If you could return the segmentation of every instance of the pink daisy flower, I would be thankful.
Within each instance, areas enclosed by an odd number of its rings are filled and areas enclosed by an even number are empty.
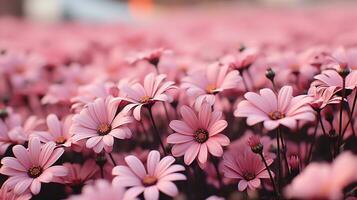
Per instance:
[[[130,59],[130,63],[133,64],[134,64],[140,61],[144,60],[148,62],[156,67],[160,61],[160,57],[161,59],[162,55],[168,54],[172,54],[172,51],[162,48],[157,48],[159,49],[146,50],[148,51],[141,52],[137,54],[137,55]]]
[[[261,179],[269,179],[269,174],[265,167],[263,162],[258,154],[253,153],[249,147],[243,147],[238,151],[232,152],[231,150],[224,154],[223,159],[224,169],[223,167],[224,176],[228,178],[235,179],[239,179],[238,188],[239,191],[243,191],[247,188],[254,190],[260,187],[261,183]],[[272,164],[273,160],[267,160],[267,164],[270,165]]]
[[[72,196],[67,200],[124,200],[123,193],[124,195],[124,189],[121,187],[116,186],[111,184],[106,180],[100,179],[102,180],[98,180],[92,185],[86,185],[83,189],[81,194],[79,195]]]
[[[157,75],[153,74],[155,73],[151,73],[144,77],[144,84],[136,83],[130,87],[124,86],[120,89],[128,96],[119,98],[129,102],[129,104],[123,110],[128,111],[134,108],[133,113],[135,119],[140,121],[141,117],[141,110],[142,106],[150,107],[158,101],[165,102],[170,100],[171,98],[166,92],[171,89],[177,88],[174,86],[174,82],[170,81],[164,82],[165,77],[167,76],[163,74]]]
[[[126,187],[130,188],[125,192],[124,199],[134,199],[143,192],[144,194],[144,198],[147,200],[159,200],[159,190],[169,196],[173,197],[178,194],[178,190],[176,186],[172,181],[186,180],[186,176],[178,172],[186,170],[182,165],[174,164],[175,160],[172,156],[167,156],[161,159],[160,158],[160,153],[155,150],[149,152],[147,161],[147,165],[146,169],[143,164],[137,157],[133,156],[129,156],[125,157],[126,166],[121,165],[114,167],[112,172],[115,177],[113,180],[113,185],[117,186]]]
[[[340,103],[341,99],[341,97],[337,96],[336,93],[335,87],[331,87],[324,89],[326,90],[321,90],[319,91],[317,87],[311,86],[307,94],[313,98],[313,101],[309,104],[316,110],[321,110],[327,106],[328,105],[332,104],[336,104]]]
[[[52,114],[48,115],[46,120],[48,129],[48,131],[37,131],[32,133],[34,134],[31,134],[31,137],[37,137],[39,138],[41,142],[46,143],[51,141],[56,143],[57,145],[61,145],[65,147],[69,147],[71,146],[71,142],[72,132],[70,132],[70,128],[72,121],[72,116],[70,115],[61,121],[60,121],[56,115]]]
[[[6,157],[1,160],[2,167],[0,169],[0,173],[9,176],[3,185],[11,189],[17,194],[22,194],[30,190],[32,194],[38,194],[41,189],[41,183],[48,183],[52,181],[54,177],[62,177],[67,175],[67,169],[62,166],[51,166],[60,158],[64,151],[62,148],[56,148],[55,142],[49,142],[45,144],[41,144],[39,138],[33,137],[35,138],[30,139],[28,149],[26,149],[21,145],[17,145],[13,147],[13,152],[16,157]]]
[[[175,132],[167,137],[167,143],[173,144],[172,153],[175,157],[184,156],[184,160],[185,164],[190,165],[195,159],[197,157],[199,162],[203,164],[207,161],[208,152],[214,156],[219,157],[223,155],[223,150],[222,146],[228,146],[230,142],[229,138],[221,133],[227,126],[227,122],[225,120],[221,120],[222,113],[218,111],[212,111],[210,105],[205,102],[202,105],[198,113],[187,106],[182,106],[180,110],[183,120],[172,120],[169,125]]]
[[[317,87],[319,91],[324,90],[330,87],[333,87],[338,91],[342,90],[343,84],[343,79],[339,73],[335,70],[325,70],[321,73],[313,77],[317,80],[311,83],[312,86]],[[355,89],[357,85],[357,71],[353,70],[346,76],[345,81],[345,88],[351,90]]]
[[[97,172],[99,172],[99,168],[95,161],[91,159],[83,163],[82,165],[77,163],[64,163],[63,165],[68,171],[68,175],[65,177],[61,177],[59,182],[60,182],[72,187],[76,187],[81,186],[90,182],[94,177]]]
[[[252,92],[247,92],[244,96],[246,100],[241,101],[238,105],[234,113],[235,117],[247,117],[247,124],[251,126],[264,121],[264,127],[269,130],[276,129],[279,125],[283,125],[289,128],[294,129],[296,126],[298,120],[313,121],[315,118],[313,111],[309,104],[311,102],[311,98],[305,95],[301,95],[294,97],[292,96],[293,90],[291,86],[283,86],[277,95],[270,89],[266,88],[260,90],[260,94]]]
[[[293,179],[292,183],[285,188],[285,194],[287,198],[306,199],[329,199],[333,200],[338,199],[343,199],[343,189],[348,185],[357,181],[357,164],[357,157],[350,152],[344,152],[337,157],[332,164],[324,163],[313,163],[307,166],[297,177]]]
[[[206,68],[193,73],[188,76],[183,78],[181,87],[186,89],[188,95],[195,98],[195,107],[197,108],[201,105],[203,101],[207,101],[211,105],[213,105],[215,101],[215,94],[216,94],[225,90],[237,88],[241,80],[241,78],[238,71],[235,70],[229,71],[229,66],[227,65],[222,66],[218,63],[213,63],[215,64],[210,65]]]
[[[31,194],[27,193],[28,194],[24,194],[18,195],[13,192],[14,191],[8,190],[6,187],[2,187],[0,190],[0,199],[5,200],[30,200],[32,196]]]
[[[111,152],[114,142],[114,138],[123,139],[130,138],[132,134],[130,130],[126,125],[133,121],[132,117],[128,115],[128,112],[122,111],[116,115],[117,110],[119,101],[109,97],[105,99],[100,98],[96,99],[93,103],[88,104],[81,112],[73,117],[73,122],[71,128],[73,135],[72,139],[74,143],[75,142],[83,140],[86,140],[86,147],[95,151],[93,152],[100,153],[104,148],[106,152]]]

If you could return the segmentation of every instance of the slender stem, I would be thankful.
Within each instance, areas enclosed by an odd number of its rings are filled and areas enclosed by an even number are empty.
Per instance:
[[[340,141],[342,141],[341,136],[342,138],[342,129],[343,113],[343,104],[345,97],[345,93],[346,91],[345,86],[346,82],[344,77],[343,79],[343,85],[342,92],[342,96],[340,104],[340,108],[339,119],[340,120],[339,123],[339,132],[337,140],[337,145],[336,150],[338,154],[339,151]]]
[[[287,170],[288,174],[290,174],[290,171],[287,158],[286,151],[287,153],[286,147],[283,136],[283,135],[280,131],[280,141],[281,139],[282,148],[284,159],[285,166]]]
[[[308,156],[306,162],[307,162],[309,163],[311,159],[313,148],[314,145],[316,141],[316,137],[317,131],[319,124],[317,120],[316,123],[313,135],[313,139],[311,144],[310,149],[308,152]]]
[[[213,163],[217,177],[217,178],[219,182],[219,188],[222,188],[223,186],[222,178],[220,172],[219,173],[219,168],[218,164],[219,164],[218,158],[213,157]]]
[[[350,123],[351,123],[352,127],[352,130],[354,130],[353,123],[352,125],[352,120],[356,104],[357,98],[357,92],[356,90],[355,95],[353,102],[352,109],[350,115],[349,120],[345,127],[344,128],[342,135],[342,139],[344,135]],[[356,136],[355,132],[354,135]]]
[[[277,155],[278,171],[277,182],[278,188],[279,194],[281,190],[281,165],[280,148],[280,138],[279,140],[280,134],[280,129],[278,126],[276,135],[277,149]]]
[[[260,155],[263,162],[265,166],[267,171],[268,171],[269,176],[272,183],[274,192],[277,198],[279,197],[279,194],[276,188],[275,182],[272,175],[267,163],[264,157],[262,152],[258,154]]]
[[[162,141],[157,127],[153,117],[151,108],[148,108],[150,118],[153,126],[155,130],[156,131],[154,131],[158,141],[159,141],[161,147],[165,156],[167,155],[167,153],[165,149],[165,147]]]
[[[247,93],[249,90],[248,85],[245,79],[243,74],[244,70],[237,70],[240,72],[242,79],[245,90]]]
[[[100,170],[101,178],[104,179],[104,168],[101,164],[100,166]]]
[[[322,120],[322,116],[321,116],[320,112],[317,112],[318,116],[318,119],[321,125],[322,131],[323,129],[323,134],[326,135],[327,135],[324,125]]]
[[[109,156],[111,160],[114,165],[114,166],[118,166],[117,165],[114,158],[111,153],[108,153]]]

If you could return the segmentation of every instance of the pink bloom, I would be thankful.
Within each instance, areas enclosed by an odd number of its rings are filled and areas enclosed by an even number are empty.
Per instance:
[[[63,183],[70,186],[80,186],[88,183],[95,175],[99,170],[98,166],[94,160],[90,159],[83,163],[82,165],[77,163],[64,163],[63,165],[68,171],[68,175],[64,177],[61,177],[59,182]]]
[[[198,156],[198,161],[203,164],[207,161],[208,152],[214,156],[218,157],[222,156],[223,152],[222,146],[227,146],[230,142],[229,138],[220,133],[227,127],[227,123],[225,120],[221,120],[222,113],[218,111],[212,111],[210,105],[205,102],[201,107],[198,113],[187,106],[182,106],[180,110],[183,120],[172,120],[169,125],[175,132],[167,137],[167,143],[173,144],[172,153],[175,157],[184,156],[184,160],[185,164],[190,165]]]
[[[310,104],[313,109],[317,110],[321,110],[327,106],[328,105],[332,104],[336,104],[340,103],[341,99],[341,97],[336,96],[336,92],[335,87],[331,87],[324,89],[326,90],[321,90],[319,91],[317,87],[311,86],[307,94],[313,98],[313,100]]]
[[[316,199],[314,198],[323,199],[343,199],[343,191],[344,187],[352,183],[357,181],[357,164],[357,156],[356,156],[349,152],[344,152],[336,158],[332,164],[322,163],[313,163],[309,165],[293,180],[291,184],[286,187],[285,193],[288,198],[309,199]]]
[[[134,57],[131,59],[130,63],[132,63],[133,64],[142,60],[145,60],[156,67],[157,67],[158,64],[162,55],[166,54],[170,54],[173,53],[169,50],[166,50],[162,48],[158,48],[158,49],[149,50],[144,52],[139,53]]]
[[[210,65],[206,68],[193,73],[186,77],[182,78],[182,88],[186,89],[188,95],[194,98],[196,102],[195,105],[196,109],[201,105],[203,101],[207,101],[211,105],[213,105],[215,101],[215,94],[216,94],[225,90],[237,88],[241,80],[241,78],[238,71],[234,70],[229,72],[229,65],[221,66],[218,62]]]
[[[105,99],[100,98],[96,99],[93,103],[88,104],[81,112],[73,117],[73,122],[71,128],[72,133],[73,131],[73,143],[82,140],[86,140],[86,147],[95,151],[93,152],[100,153],[104,148],[106,152],[111,152],[114,142],[114,138],[123,139],[130,138],[132,134],[130,130],[126,125],[133,121],[131,116],[129,116],[127,112],[123,111],[119,112],[116,116],[119,101],[109,97]]]
[[[4,186],[8,187],[11,189],[13,189],[16,194],[22,194],[30,190],[32,194],[38,194],[41,189],[41,183],[50,183],[54,177],[66,176],[67,172],[66,168],[62,166],[52,166],[60,157],[64,151],[62,148],[56,148],[55,142],[49,142],[45,144],[41,144],[38,138],[35,137],[29,140],[29,148],[27,149],[21,145],[17,145],[13,147],[13,152],[16,157],[6,157],[1,160],[2,167],[0,169],[0,173],[10,177],[5,181]]]
[[[227,65],[232,68],[238,70],[242,70],[247,69],[257,60],[258,54],[258,50],[255,48],[248,48],[250,49],[245,49],[241,52],[239,52],[239,54],[228,55],[226,56],[222,59],[221,60],[222,63]]]
[[[27,193],[28,194],[24,194],[18,195],[13,192],[14,191],[9,190],[5,187],[2,187],[0,190],[0,199],[3,200],[30,200],[32,196],[31,194]]]
[[[155,102],[160,101],[165,102],[170,100],[170,96],[165,93],[169,90],[177,87],[174,86],[174,82],[171,81],[163,82],[167,75],[161,74],[156,76],[153,72],[145,76],[143,85],[139,83],[136,83],[131,86],[132,87],[124,86],[120,89],[128,96],[120,98],[130,103],[123,109],[128,111],[134,108],[133,114],[135,119],[139,121],[141,118],[141,110],[142,106],[152,106]]]
[[[311,99],[305,95],[301,95],[294,97],[292,96],[293,90],[291,86],[283,86],[277,95],[270,89],[266,88],[260,90],[260,95],[252,92],[248,92],[243,96],[248,100],[244,100],[239,103],[237,109],[233,114],[237,117],[247,117],[247,124],[250,126],[254,125],[260,122],[264,122],[264,127],[269,130],[272,130],[276,128],[280,125],[283,125],[289,128],[294,129],[296,126],[298,120],[313,121],[315,117],[312,109],[309,105]]]
[[[172,156],[167,156],[161,159],[160,158],[160,152],[154,150],[149,153],[147,161],[147,165],[146,169],[141,161],[137,157],[133,156],[127,156],[125,159],[127,166],[120,165],[113,168],[112,174],[116,176],[113,180],[113,185],[125,187],[129,187],[129,189],[125,192],[124,199],[134,199],[143,192],[144,194],[144,198],[147,200],[159,200],[159,190],[169,196],[173,197],[178,194],[178,190],[176,186],[172,181],[186,180],[185,175],[177,172],[186,170],[182,165],[174,164],[175,160]]]
[[[314,87],[317,87],[318,91],[323,90],[324,90],[331,87],[335,88],[336,92],[342,90],[343,84],[343,79],[336,70],[326,70],[319,74],[314,77],[316,80],[310,84]],[[352,70],[347,76],[345,79],[345,88],[348,89],[353,90],[357,85],[357,72],[356,70]]]
[[[229,151],[225,153],[223,157],[224,169],[223,169],[225,177],[233,179],[239,179],[238,188],[239,191],[244,191],[247,187],[251,190],[255,190],[255,189],[260,187],[261,183],[261,179],[269,179],[269,175],[262,160],[261,160],[260,156],[254,153],[247,147],[242,147],[239,151],[235,152]],[[270,165],[272,162],[272,160],[267,160],[267,164]]]
[[[67,200],[124,200],[123,196],[124,192],[123,188],[111,184],[106,180],[98,180],[92,185],[86,185],[83,189],[81,194],[79,195],[72,196]]]
[[[55,114],[51,114],[47,116],[47,123],[48,131],[38,131],[34,132],[31,136],[37,137],[41,140],[39,141],[46,143],[51,141],[56,143],[57,145],[61,145],[65,147],[69,147],[71,146],[71,142],[72,132],[70,132],[70,128],[72,121],[72,116],[70,115],[61,121],[60,122],[58,118]]]

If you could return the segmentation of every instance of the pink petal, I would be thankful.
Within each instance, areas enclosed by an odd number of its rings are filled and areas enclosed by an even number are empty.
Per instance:
[[[33,179],[30,189],[32,193],[36,195],[40,192],[41,188],[41,184],[38,180],[34,179]]]
[[[171,151],[173,155],[173,156],[178,157],[184,155],[188,148],[194,144],[195,143],[197,142],[192,141],[190,142],[178,144],[176,144],[172,147]]]
[[[193,141],[193,139],[194,139],[192,135],[191,136],[183,135],[175,133],[171,134],[167,137],[167,143],[174,144],[187,143],[185,142]]]
[[[158,185],[157,183],[157,188],[162,192],[171,197],[173,197],[177,195],[178,194],[178,190],[175,184],[169,181],[159,181]]]
[[[14,193],[19,194],[23,194],[30,186],[33,180],[34,179],[28,178],[26,178],[22,180],[17,183],[14,188]]]
[[[106,146],[113,146],[114,142],[113,136],[112,136],[108,134],[108,135],[103,136],[103,141]]]
[[[13,147],[13,152],[18,161],[25,167],[29,167],[31,164],[31,162],[29,158],[29,154],[25,147],[24,147],[21,145],[17,145]]]
[[[264,121],[264,127],[268,130],[273,130],[275,129],[280,125],[278,121],[268,120],[266,121]]]
[[[260,187],[261,182],[260,179],[256,178],[254,179],[249,181],[248,184],[250,187],[250,189],[254,189]]]
[[[62,128],[61,124],[56,115],[52,114],[50,114],[49,116],[48,114],[46,121],[47,119],[47,125],[50,133],[57,137],[62,135]]]
[[[141,110],[142,104],[141,104],[136,107],[135,108],[133,112],[134,118],[139,121],[141,120]]]
[[[157,187],[155,186],[152,186],[145,188],[144,192],[144,196],[145,200],[158,200],[159,198],[159,192]]]
[[[198,157],[198,159],[200,163],[206,163],[208,154],[208,150],[206,144],[202,144],[201,143],[199,152]]]
[[[213,136],[221,132],[226,128],[228,124],[227,121],[223,120],[220,120],[216,122],[212,125],[211,126],[209,129],[209,135],[212,136]]]
[[[209,152],[211,153],[211,154],[217,157],[219,157],[223,155],[223,150],[221,146],[218,142],[211,138],[206,142]]]
[[[146,171],[143,164],[142,163],[137,157],[130,155],[125,157],[125,161],[130,168],[135,174],[141,178],[142,178],[146,175]]]
[[[95,136],[97,137],[92,137],[88,139],[86,143],[86,147],[90,149],[94,147],[96,145],[101,141],[103,137],[101,136]]]
[[[180,112],[182,116],[183,119],[188,126],[194,130],[197,129],[198,123],[198,119],[194,111],[189,107],[185,105],[180,108]]]
[[[20,171],[25,172],[27,171],[27,167],[26,169],[16,158],[10,157],[5,157],[1,160],[1,164],[2,164],[7,167],[13,169]],[[25,166],[28,167],[30,166]]]
[[[154,150],[152,151],[150,151],[150,152],[147,159],[147,170],[149,175],[154,175],[156,168],[160,160],[160,153],[158,151]]]
[[[210,138],[216,141],[222,146],[228,146],[230,143],[230,141],[228,137],[222,134],[218,134]]]
[[[187,149],[186,150],[184,157],[184,161],[186,165],[190,165],[194,160],[197,156],[200,149],[200,144],[199,144],[195,142]]]
[[[239,181],[238,186],[238,190],[240,191],[244,191],[247,187],[248,184],[246,180],[243,179]]]
[[[44,169],[46,169],[51,166],[61,157],[64,152],[64,149],[62,148],[58,148],[56,149],[55,149],[50,157],[43,166]]]
[[[124,195],[123,199],[135,199],[146,189],[142,186],[135,186],[137,187],[133,187],[127,190]]]
[[[41,144],[39,139],[35,137],[30,139],[28,147],[29,151],[30,160],[31,160],[33,165],[39,165],[39,157],[41,150]]]
[[[199,111],[199,119],[201,127],[207,129],[209,126],[211,115],[211,106],[207,103],[203,103]]]
[[[56,146],[57,145],[53,142],[49,142],[45,144],[42,147],[39,157],[39,164],[42,166],[44,166],[47,161],[48,161],[54,150]]]
[[[155,170],[154,175],[159,176],[160,176],[164,173],[168,171],[167,170],[175,161],[175,159],[171,156],[165,156],[158,164]]]
[[[179,120],[175,120],[171,121],[169,125],[175,132],[187,135],[193,135],[194,130],[190,127],[184,122]]]

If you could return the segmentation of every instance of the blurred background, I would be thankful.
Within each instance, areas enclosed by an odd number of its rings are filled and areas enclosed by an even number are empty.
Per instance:
[[[357,0],[0,0],[0,16],[17,16],[36,21],[48,22],[69,21],[77,21],[90,23],[119,22],[129,22],[140,19],[149,19],[163,13],[167,13],[182,8],[203,7],[213,9],[224,7],[241,6],[277,8],[283,7],[296,8],[335,4],[343,2],[343,4],[353,3]]]

